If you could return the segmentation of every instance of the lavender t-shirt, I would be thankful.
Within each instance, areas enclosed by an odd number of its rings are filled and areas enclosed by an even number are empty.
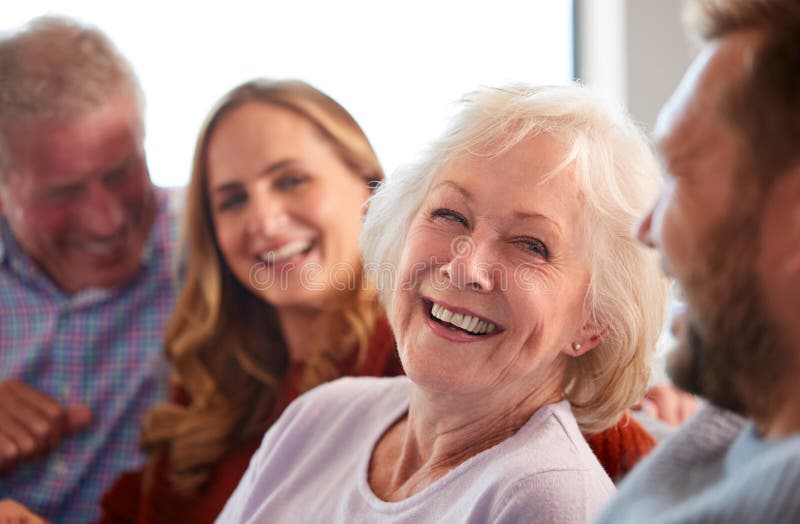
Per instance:
[[[345,378],[319,387],[297,399],[267,433],[243,478],[218,519],[217,523],[304,522],[359,523],[477,523],[500,522],[556,523],[564,524],[589,522],[613,493],[614,487],[583,438],[567,401],[545,406],[536,412],[515,435],[467,460],[421,491],[399,502],[387,502],[378,498],[369,487],[367,477],[372,450],[386,429],[408,410],[410,383],[406,377],[391,378]]]

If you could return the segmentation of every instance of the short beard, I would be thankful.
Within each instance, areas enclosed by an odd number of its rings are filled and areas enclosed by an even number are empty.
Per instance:
[[[785,392],[794,375],[794,364],[791,351],[773,321],[763,298],[755,266],[760,242],[756,224],[744,224],[739,220],[737,225],[713,232],[705,268],[694,273],[687,283],[687,295],[693,298],[687,309],[687,327],[679,346],[669,357],[668,373],[677,386],[705,398],[713,404],[760,421],[770,418],[786,400]]]

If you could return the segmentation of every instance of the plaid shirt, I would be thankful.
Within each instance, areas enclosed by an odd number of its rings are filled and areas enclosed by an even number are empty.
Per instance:
[[[138,447],[142,416],[155,402],[165,398],[169,369],[162,351],[163,326],[174,304],[177,283],[173,277],[173,262],[177,224],[166,190],[158,189],[158,212],[149,241],[144,251],[140,272],[123,288],[112,290],[88,289],[68,297],[57,289],[26,255],[11,234],[6,221],[0,217],[0,379],[16,378],[60,400],[64,405],[87,404],[93,412],[90,427],[65,437],[54,451],[43,458],[30,461],[5,474],[0,474],[0,498],[7,497],[17,500],[54,522],[88,522],[99,517],[99,498],[120,472],[141,466],[144,458]]]

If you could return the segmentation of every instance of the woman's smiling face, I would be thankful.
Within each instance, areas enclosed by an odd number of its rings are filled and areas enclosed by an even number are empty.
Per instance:
[[[224,116],[210,138],[208,149],[208,191],[217,242],[226,262],[237,279],[254,293],[277,307],[317,308],[335,292],[353,288],[361,264],[357,242],[362,222],[363,206],[370,193],[366,182],[345,165],[333,148],[309,120],[285,108],[260,102],[247,102]]]
[[[414,382],[429,390],[454,393],[487,393],[511,387],[530,388],[553,388],[553,395],[559,395],[566,359],[574,354],[572,343],[582,344],[581,354],[600,342],[596,334],[588,325],[584,303],[590,278],[584,241],[581,200],[573,172],[564,171],[547,178],[563,161],[566,149],[546,135],[526,139],[498,156],[465,155],[453,161],[438,173],[407,234],[399,269],[399,285],[393,300],[390,313],[405,371]]]

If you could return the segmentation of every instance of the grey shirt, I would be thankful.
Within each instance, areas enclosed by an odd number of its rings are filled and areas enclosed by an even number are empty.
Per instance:
[[[680,430],[660,446],[631,473],[621,485],[617,495],[599,517],[595,524],[652,523],[656,524],[679,523],[800,523],[800,433],[777,441],[760,439],[751,423],[736,415],[707,405]]]

